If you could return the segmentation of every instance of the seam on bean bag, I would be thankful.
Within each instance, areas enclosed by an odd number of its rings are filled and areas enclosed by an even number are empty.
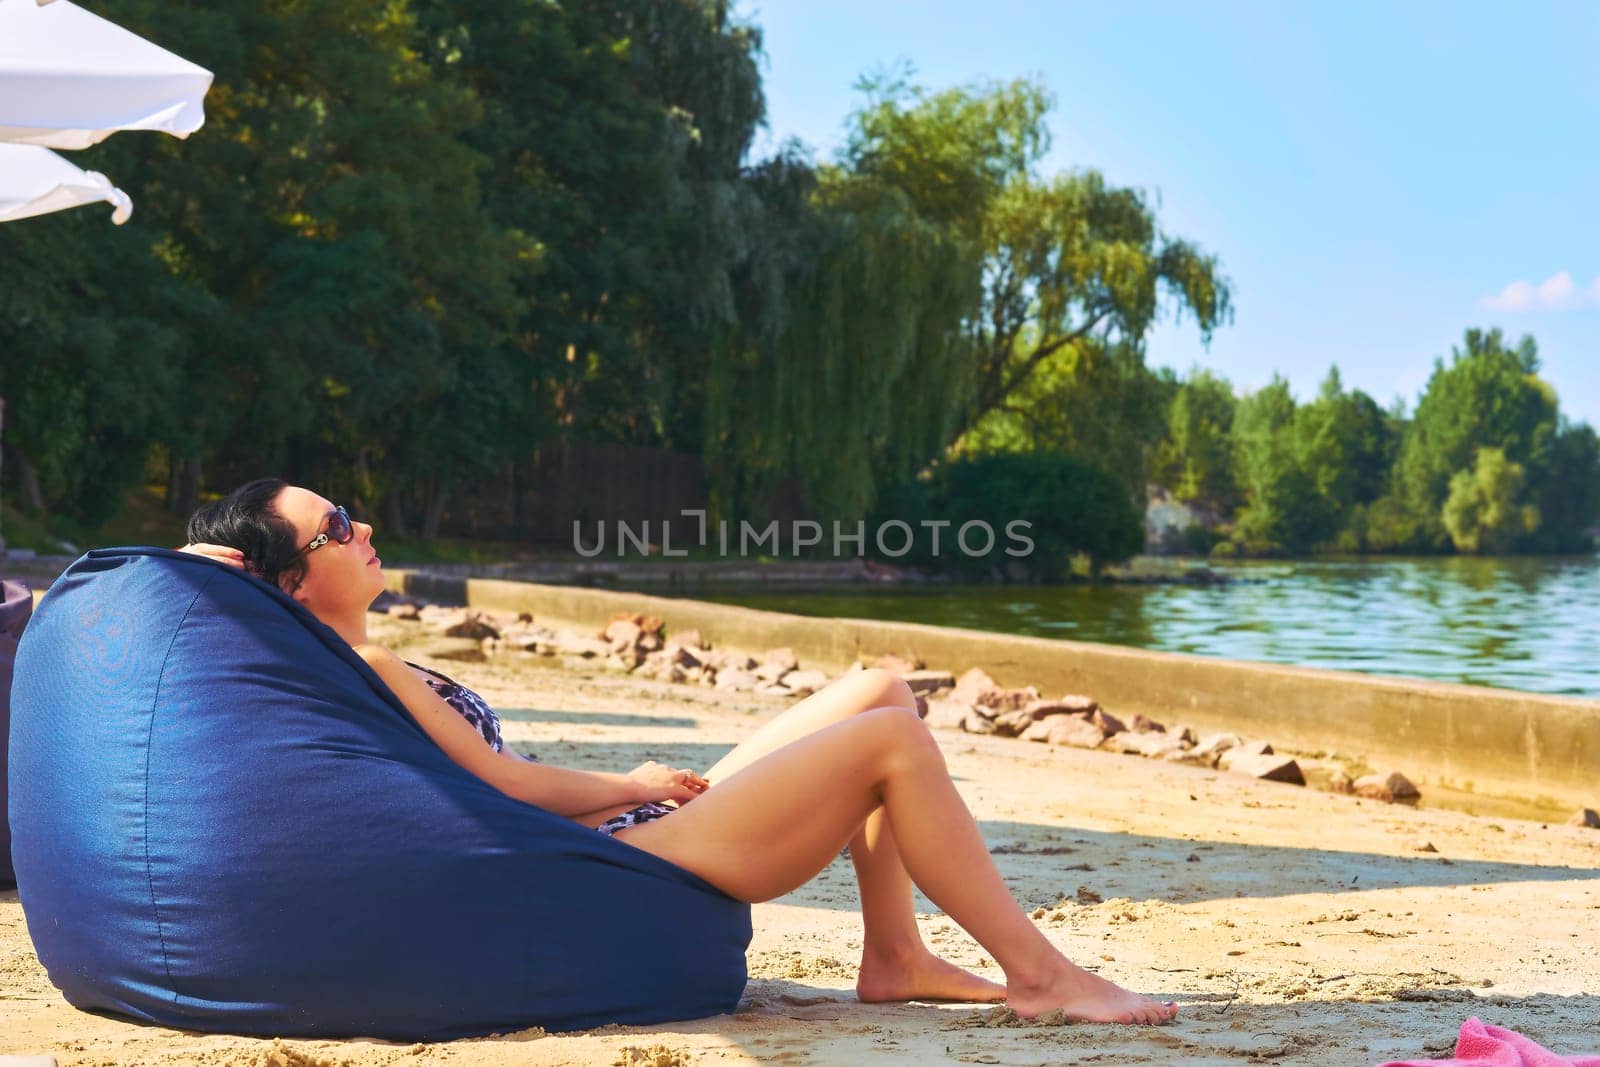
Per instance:
[[[197,588],[183,615],[175,626],[161,665],[151,704],[145,751],[144,795],[142,811],[143,819],[143,842],[146,864],[147,883],[149,887],[153,916],[168,984],[172,989],[172,1004],[177,1007],[181,998],[171,968],[154,884],[153,869],[150,851],[149,800],[153,739],[156,717],[159,706],[161,690],[169,661],[178,636],[198,600],[214,579],[214,575]]]

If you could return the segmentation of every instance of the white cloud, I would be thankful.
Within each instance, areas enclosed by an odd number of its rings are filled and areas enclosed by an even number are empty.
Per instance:
[[[1507,311],[1571,310],[1586,307],[1600,307],[1600,277],[1596,277],[1590,286],[1581,291],[1568,271],[1560,271],[1536,285],[1526,280],[1518,280],[1507,285],[1497,294],[1483,298],[1481,303],[1490,310]]]

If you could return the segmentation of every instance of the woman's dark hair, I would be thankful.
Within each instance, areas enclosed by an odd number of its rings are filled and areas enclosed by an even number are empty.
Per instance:
[[[269,477],[254,480],[233,490],[218,500],[201,506],[188,519],[186,534],[190,544],[209,543],[234,548],[242,552],[248,570],[281,589],[294,590],[305,577],[305,563],[293,525],[274,509],[273,503],[279,493],[288,483],[278,478]]]

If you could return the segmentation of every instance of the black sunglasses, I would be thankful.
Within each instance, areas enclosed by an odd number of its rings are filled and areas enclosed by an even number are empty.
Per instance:
[[[306,554],[322,546],[331,540],[342,545],[350,542],[356,533],[344,506],[336,506],[335,510],[328,517],[328,528],[300,550],[301,554]]]

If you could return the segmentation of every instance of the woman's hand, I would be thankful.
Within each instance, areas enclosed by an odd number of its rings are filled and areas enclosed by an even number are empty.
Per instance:
[[[204,543],[182,545],[174,550],[199,555],[242,569],[245,568],[244,556],[240,550],[224,546]]]
[[[640,802],[673,800],[684,804],[701,794],[711,784],[692,770],[676,769],[650,760],[629,772],[626,776],[640,788]]]

